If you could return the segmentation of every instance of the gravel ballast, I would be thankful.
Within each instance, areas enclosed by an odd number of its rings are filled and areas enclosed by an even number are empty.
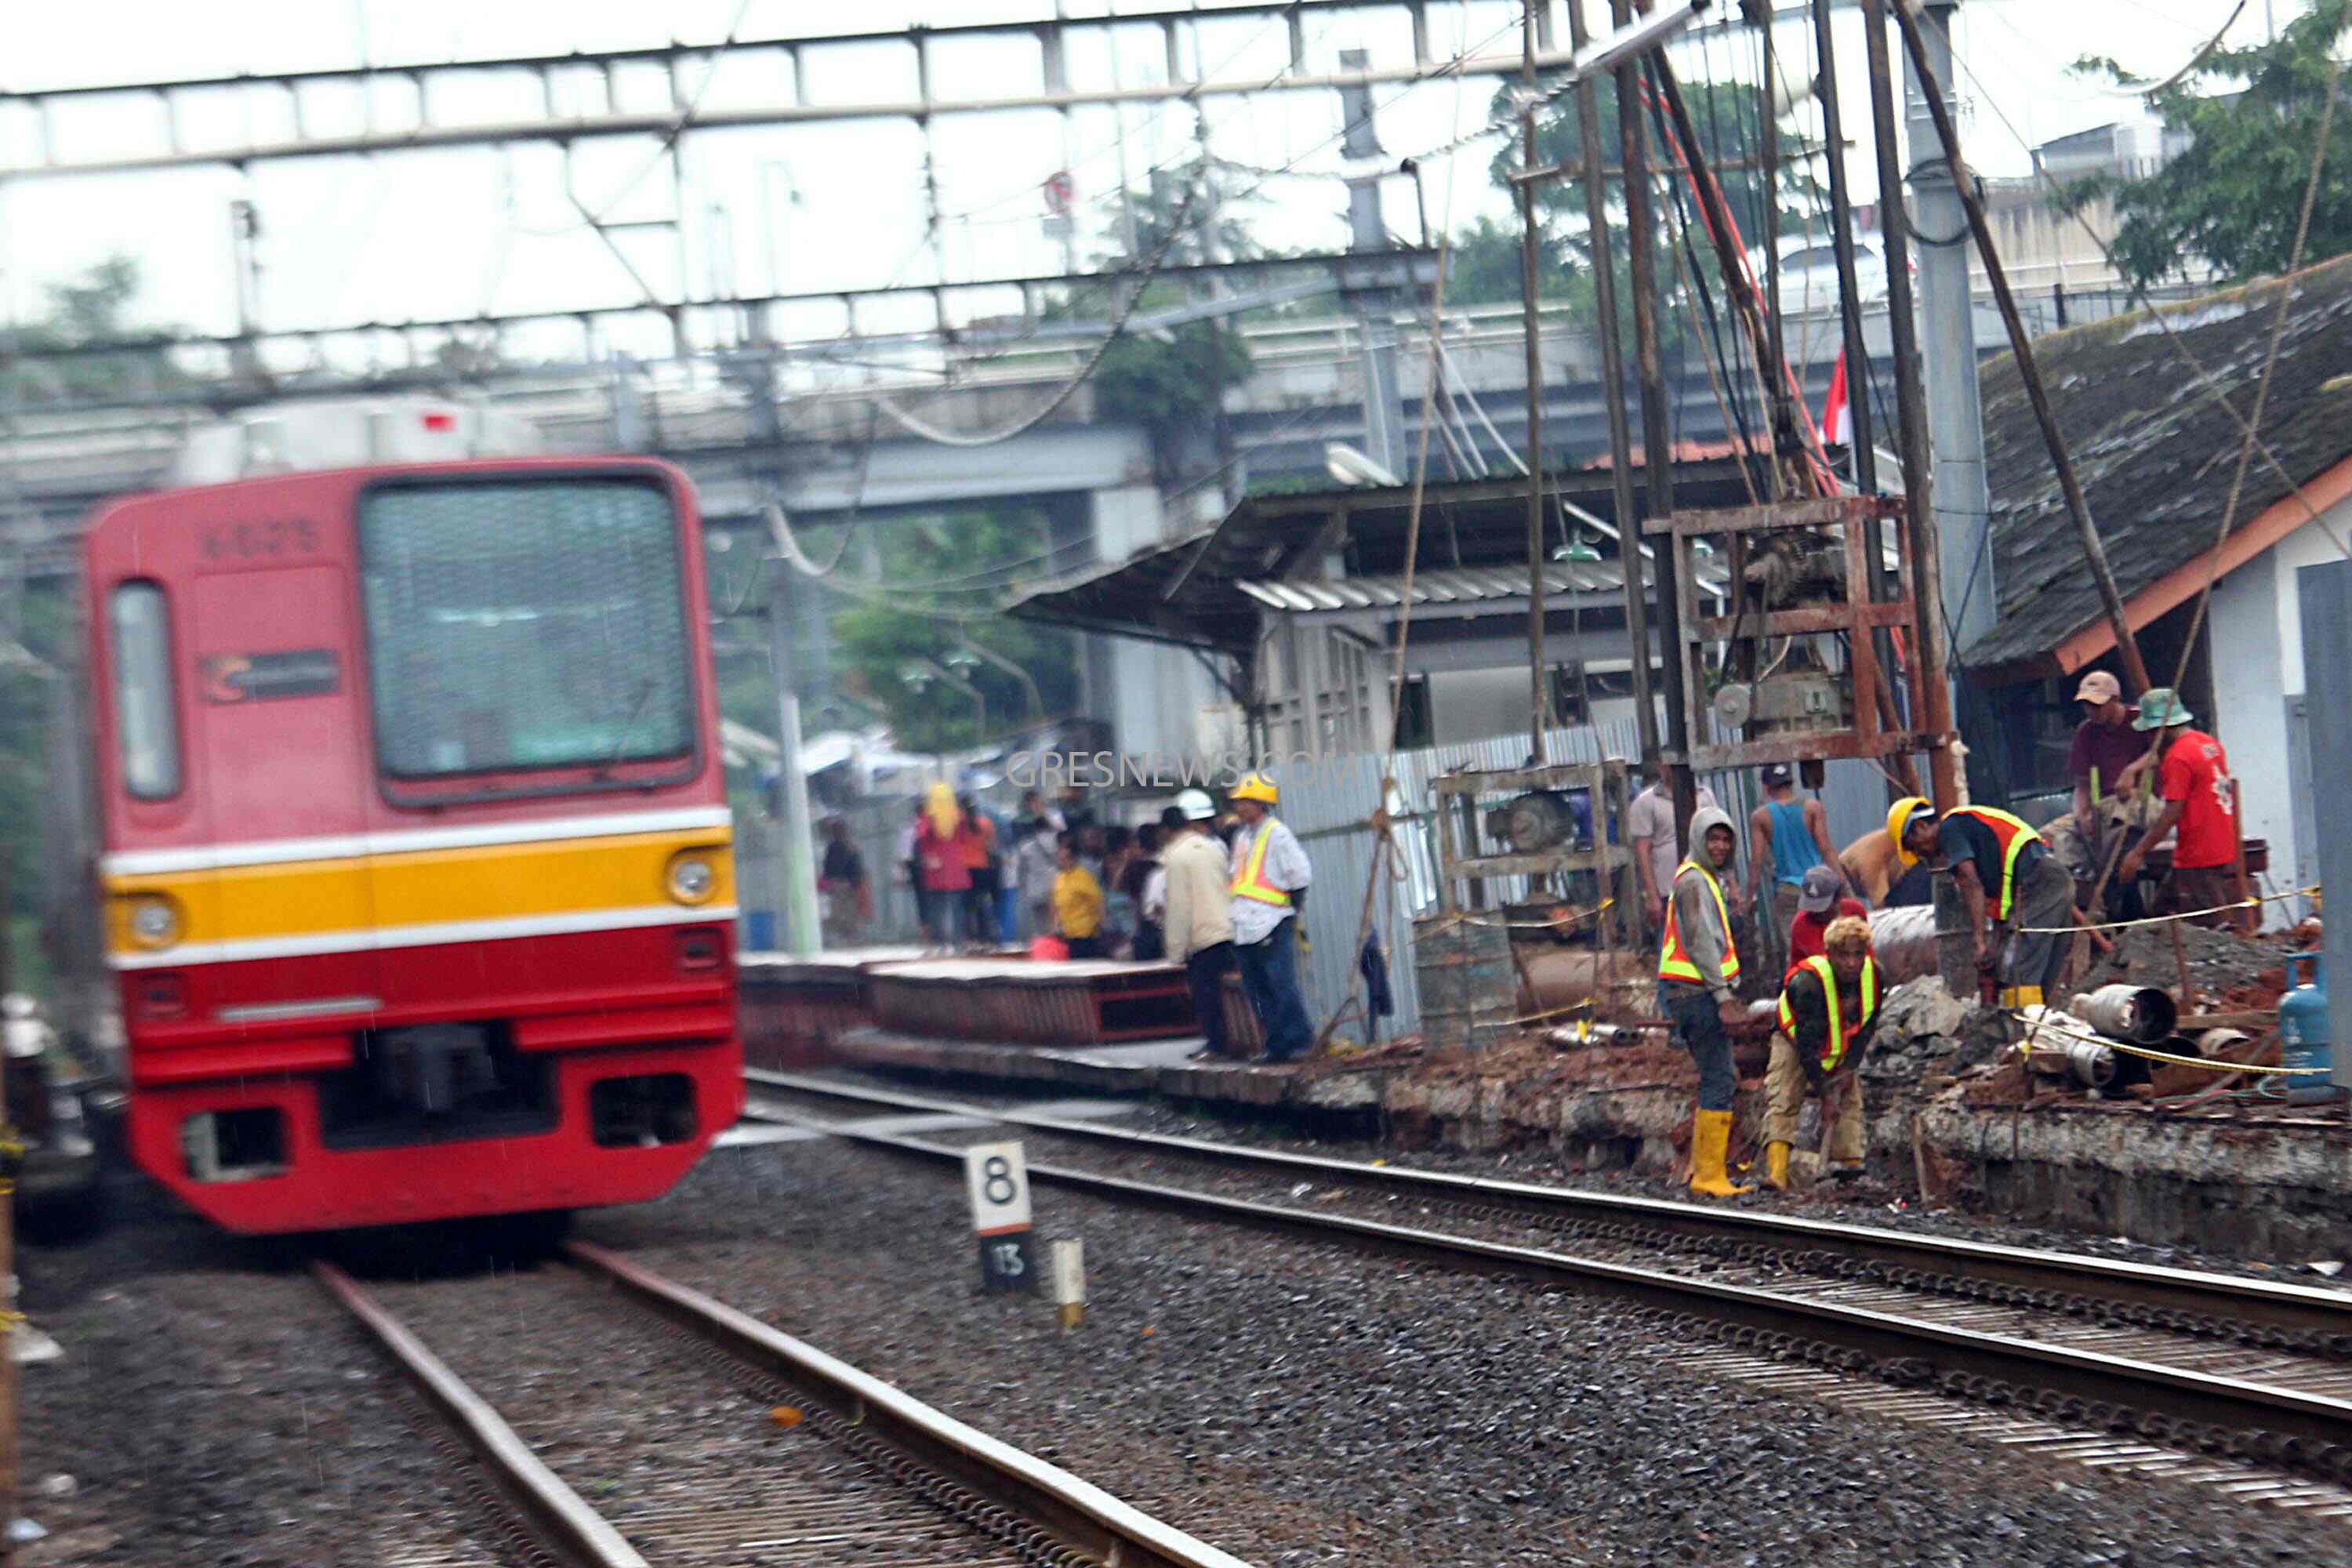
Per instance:
[[[2344,1561],[2352,1535],[2341,1523],[2219,1503],[2211,1492],[2063,1465],[2039,1465],[1986,1445],[1675,1372],[1629,1311],[1595,1298],[1462,1276],[1041,1188],[1038,1234],[1084,1237],[1092,1302],[1086,1328],[1064,1333],[1043,1300],[980,1297],[961,1184],[953,1173],[826,1141],[720,1152],[663,1204],[594,1217],[586,1233],[847,1359],[986,1430],[1040,1453],[1255,1563],[1394,1564],[1542,1563],[2082,1563]]]
[[[306,1568],[401,1563],[421,1567],[509,1562],[509,1546],[468,1492],[460,1468],[419,1436],[432,1420],[394,1394],[395,1375],[312,1281],[293,1248],[238,1240],[151,1210],[125,1216],[89,1245],[20,1249],[25,1310],[65,1347],[64,1360],[21,1368],[23,1510],[51,1533],[18,1552],[19,1568],[103,1563],[176,1568]]]

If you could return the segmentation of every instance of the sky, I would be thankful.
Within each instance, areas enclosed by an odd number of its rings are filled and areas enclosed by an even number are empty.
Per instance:
[[[252,200],[262,226],[259,324],[279,330],[622,303],[684,283],[698,298],[1059,272],[1063,248],[1044,231],[1043,181],[1069,170],[1087,235],[1101,227],[1120,180],[1191,156],[1197,125],[1188,104],[939,118],[930,145],[945,224],[928,237],[920,132],[902,120],[689,133],[683,204],[653,138],[580,142],[570,174],[580,201],[610,221],[686,219],[683,247],[672,229],[625,230],[608,249],[566,195],[563,157],[547,145],[402,153],[60,180],[0,181],[0,321],[37,314],[47,288],[119,251],[139,258],[147,282],[137,313],[147,322],[217,334],[237,327],[229,203]],[[110,0],[103,5],[0,6],[0,91],[275,69],[435,60],[758,38],[1049,16],[1055,0],[243,0],[210,8],[172,0]],[[1957,30],[1967,152],[1984,174],[2025,174],[2028,145],[2135,114],[2137,101],[2068,73],[2078,56],[2103,53],[2149,78],[2169,77],[2222,25],[2238,0],[1967,0]],[[1342,249],[1347,237],[1337,94],[1293,90],[1208,100],[1211,144],[1224,159],[1266,171],[1242,215],[1269,244]],[[1379,89],[1378,133],[1391,160],[1441,146],[1486,120],[1494,80]],[[94,157],[160,149],[164,132],[156,100],[127,94],[59,106],[48,125],[58,155]],[[1214,17],[1215,0],[1180,44],[1214,79],[1265,79],[1281,71],[1288,50],[1280,20]],[[912,50],[888,43],[806,55],[809,98],[835,103],[903,99],[913,92]],[[933,92],[961,99],[1036,88],[1037,47],[1018,36],[939,50]],[[182,130],[193,144],[285,137],[292,110],[283,90],[244,87],[188,100]],[[710,109],[793,101],[782,51],[755,51],[682,69],[680,89]],[[1307,20],[1307,68],[1336,70],[1340,49],[1368,49],[1375,67],[1410,63],[1410,26],[1403,7]],[[1455,227],[1509,208],[1487,179],[1493,138],[1427,165],[1425,195],[1433,223]],[[313,134],[415,124],[417,105],[402,80],[381,78],[372,95],[312,89],[300,107]],[[1160,31],[1143,26],[1074,46],[1069,70],[1079,86],[1164,79]],[[1516,50],[1518,6],[1502,0],[1432,1],[1433,54]],[[1875,191],[1859,16],[1838,21],[1839,69],[1856,200]],[[436,121],[531,118],[540,103],[535,79],[483,75],[452,85],[433,107]],[[1685,80],[1755,76],[1754,36],[1743,28],[1678,44],[1674,58]],[[30,163],[38,144],[31,109],[0,97],[0,165]],[[2304,9],[2305,0],[2248,0],[2228,39],[2250,43]],[[671,100],[660,71],[647,68],[614,85],[621,108],[655,110]],[[574,70],[553,88],[565,112],[603,109],[604,84]],[[1389,226],[1410,237],[1418,226],[1410,183],[1385,183]],[[1061,0],[1072,16],[1160,8],[1170,0]],[[926,301],[863,314],[867,331],[929,320]],[[1790,22],[1779,34],[1784,57],[1808,46],[1809,29]],[[802,331],[839,331],[837,310],[811,310]]]

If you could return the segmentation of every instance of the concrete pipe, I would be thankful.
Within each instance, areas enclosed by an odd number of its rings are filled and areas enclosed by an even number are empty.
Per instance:
[[[2116,983],[2074,999],[2073,1007],[2095,1032],[2110,1035],[2140,1045],[2153,1047],[2168,1040],[2175,1032],[2179,1011],[2169,994],[2159,989]]]
[[[1655,954],[1633,952],[1604,952],[1590,949],[1559,948],[1520,952],[1522,981],[1518,997],[1522,1017],[1578,1005],[1591,998],[1601,1016],[1643,1017],[1655,1013]]]
[[[1936,914],[1931,906],[1914,906],[1874,910],[1868,916],[1873,940],[1874,955],[1879,966],[1882,987],[1887,989],[1939,971]]]
[[[2218,1027],[2206,1030],[2193,1037],[2180,1037],[2191,1048],[2181,1050],[2179,1054],[2199,1056],[2208,1058],[2221,1058],[2227,1052],[2245,1047],[2252,1038],[2247,1033],[2234,1028]]]
[[[2091,1090],[2106,1090],[2117,1081],[2121,1058],[2103,1042],[2069,1037],[2050,1036],[2035,1042],[2028,1053],[2028,1067],[2045,1076],[2070,1078]]]

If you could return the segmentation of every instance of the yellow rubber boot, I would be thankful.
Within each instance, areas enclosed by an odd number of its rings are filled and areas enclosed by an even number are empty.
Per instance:
[[[1727,1176],[1726,1161],[1732,1120],[1731,1111],[1699,1110],[1695,1116],[1692,1149],[1692,1172],[1689,1185],[1691,1191],[1711,1196],[1731,1196],[1753,1191],[1753,1187],[1733,1184]]]
[[[1784,1193],[1790,1191],[1789,1166],[1790,1145],[1784,1142],[1773,1142],[1767,1145],[1767,1184],[1775,1190]]]

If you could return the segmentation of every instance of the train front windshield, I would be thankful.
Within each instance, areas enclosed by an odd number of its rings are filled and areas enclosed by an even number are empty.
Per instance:
[[[555,479],[382,485],[362,498],[359,531],[378,765],[392,779],[415,780],[644,763],[688,756],[692,749],[695,709],[677,515],[664,489],[637,479]]]

